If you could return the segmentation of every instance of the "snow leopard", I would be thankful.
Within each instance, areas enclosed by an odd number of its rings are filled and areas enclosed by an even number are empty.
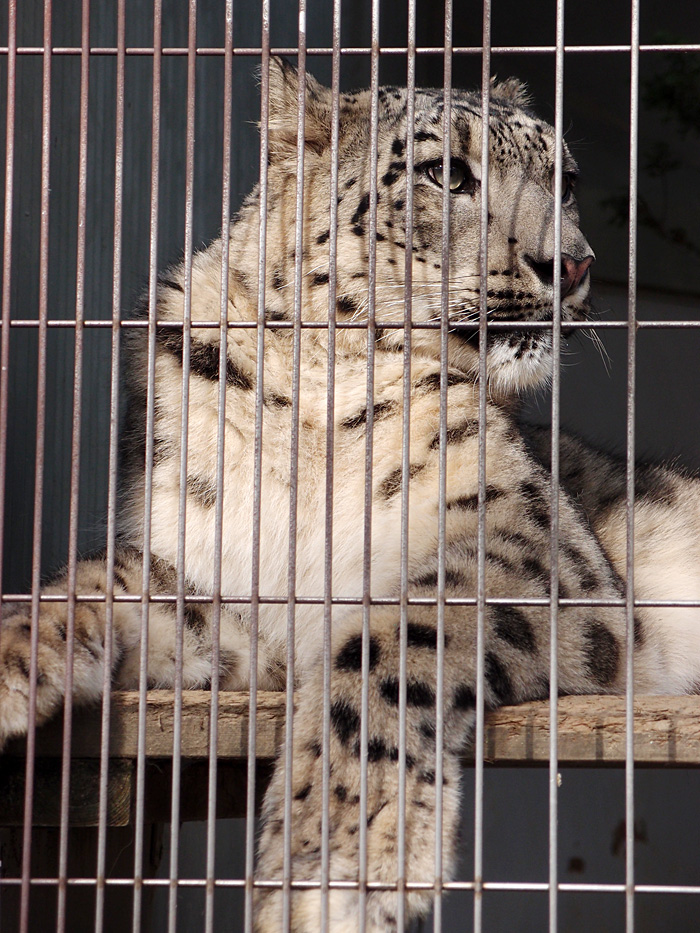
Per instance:
[[[532,112],[524,86],[514,79],[492,83],[488,115],[487,276],[480,276],[482,95],[454,89],[447,114],[443,89],[418,89],[411,103],[402,87],[342,93],[338,104],[337,187],[333,186],[333,101],[331,92],[306,73],[304,95],[301,257],[295,227],[300,158],[297,111],[299,75],[291,64],[270,60],[266,201],[257,186],[223,236],[193,256],[190,276],[182,263],[162,273],[150,329],[131,328],[127,337],[129,410],[124,424],[119,536],[113,571],[102,554],[77,563],[78,604],[46,601],[39,606],[37,665],[30,665],[31,616],[22,606],[5,612],[0,635],[0,742],[27,730],[30,678],[35,678],[37,721],[48,719],[64,703],[66,654],[71,641],[73,703],[98,700],[107,668],[117,690],[139,685],[143,603],[148,601],[147,686],[172,688],[179,663],[185,689],[209,687],[216,656],[221,689],[246,690],[255,663],[258,689],[280,689],[293,676],[295,699],[290,772],[282,749],[265,799],[256,878],[255,927],[258,933],[318,931],[322,916],[330,933],[364,930],[387,933],[430,909],[436,842],[441,843],[445,880],[454,872],[462,756],[473,735],[480,658],[486,708],[550,696],[551,488],[548,431],[522,428],[517,418],[519,396],[548,382],[554,361],[552,327],[554,301],[555,216],[561,211],[561,323],[587,322],[593,250],[581,232],[575,190],[577,164],[563,143],[561,204],[555,203],[555,131]],[[625,467],[614,458],[564,434],[560,440],[558,587],[557,682],[561,694],[619,693],[625,690],[626,614]],[[637,473],[635,594],[653,600],[700,596],[697,480],[664,466],[641,466]],[[694,609],[639,607],[633,629],[635,690],[648,693],[694,693],[700,681],[700,626]],[[477,651],[479,437],[485,437],[484,613],[481,655]],[[478,315],[484,287],[489,321],[518,325],[486,334],[486,415],[480,419]],[[218,510],[222,514],[220,584],[224,596],[217,644],[213,634]],[[105,635],[105,593],[112,584],[116,596],[110,642]],[[227,255],[225,346],[220,326],[222,257]],[[443,269],[443,204],[449,211],[448,269]],[[219,424],[223,424],[223,482],[216,482]],[[68,591],[65,574],[42,589],[47,596]],[[178,552],[178,511],[185,498],[184,551]],[[445,120],[450,124],[449,172],[442,160]],[[325,785],[328,796],[327,849],[321,823]],[[320,893],[324,850],[331,889]],[[446,281],[447,329],[438,324]],[[288,669],[287,633],[293,638],[293,672]],[[186,488],[181,488],[181,460],[186,440]],[[337,224],[330,229],[330,197],[336,198]],[[260,256],[261,219],[266,238],[265,261]],[[371,160],[373,125],[379,154]],[[184,592],[176,568],[184,560]],[[290,578],[295,596],[290,628]],[[328,457],[334,484],[327,491]]]

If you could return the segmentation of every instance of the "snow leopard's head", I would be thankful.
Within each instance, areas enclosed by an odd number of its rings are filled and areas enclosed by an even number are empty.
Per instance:
[[[412,165],[407,168],[407,90],[382,86],[378,96],[378,131],[376,228],[372,221],[371,94],[365,90],[340,95],[336,301],[338,324],[366,321],[371,307],[371,288],[375,284],[378,348],[401,348],[408,290],[413,324],[439,323],[443,304],[443,190],[449,184],[448,294],[450,366],[476,374],[478,357],[482,120],[480,94],[453,90],[451,110],[451,160],[449,180],[443,168],[443,128],[444,94],[440,89],[416,90]],[[553,128],[531,113],[523,85],[511,79],[493,85],[489,114],[490,142],[488,204],[487,294],[489,322],[551,322],[553,313],[555,136]],[[322,321],[328,318],[331,232],[329,223],[331,170],[332,94],[307,74],[305,112],[303,316]],[[294,199],[297,158],[297,71],[277,58],[270,65],[270,178],[272,234],[293,247]],[[522,327],[510,330],[492,329],[488,335],[487,370],[493,388],[508,393],[544,382],[551,371],[552,330]],[[564,144],[561,204],[561,286],[563,322],[585,319],[593,252],[580,230],[575,194],[577,166]],[[282,248],[280,261],[268,270],[268,293],[272,315],[288,314],[294,274],[293,250]],[[439,354],[440,330],[420,326],[412,331],[412,347],[417,354]],[[338,331],[345,344],[367,340],[364,330]],[[407,213],[407,183],[412,180],[412,239]],[[407,290],[407,255],[411,285]],[[281,210],[280,199],[291,203]]]

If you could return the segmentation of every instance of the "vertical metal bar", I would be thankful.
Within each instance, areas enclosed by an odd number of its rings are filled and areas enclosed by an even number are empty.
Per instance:
[[[144,515],[139,679],[139,698],[136,795],[134,837],[134,889],[132,933],[140,933],[143,886],[143,866],[144,840],[146,712],[147,708],[150,579],[154,429],[155,403],[155,369],[158,271],[158,227],[162,46],[162,0],[153,0],[154,19],[153,40],[150,211],[147,373],[144,502]]]
[[[169,872],[168,933],[176,933],[177,919],[180,789],[182,732],[183,676],[183,648],[186,583],[186,525],[188,448],[192,289],[194,154],[197,0],[189,0],[188,34],[186,114],[185,203],[184,274],[181,393],[179,486],[176,571],[177,575],[173,731]]]
[[[626,663],[625,772],[625,809],[626,831],[625,876],[626,891],[625,900],[625,933],[633,933],[634,927],[634,680],[634,558],[635,550],[634,527],[635,479],[635,404],[636,400],[637,236],[638,144],[639,110],[639,23],[640,7],[639,0],[631,0],[630,114],[629,220],[627,356],[626,475]]]
[[[269,125],[270,0],[262,0],[260,157],[258,285],[255,418],[252,535],[251,599],[250,614],[250,685],[246,817],[245,892],[245,908],[244,923],[245,933],[253,933],[253,900],[255,837],[255,811],[257,711],[260,550],[261,477],[262,467],[264,350],[265,344],[265,299],[268,183]]]
[[[329,923],[330,838],[330,718],[331,666],[333,541],[334,462],[336,330],[337,318],[337,237],[338,205],[340,76],[341,0],[334,0],[333,6],[331,130],[329,212],[329,267],[326,431],[324,598],[323,653],[322,768],[321,863],[321,933],[328,931]]]
[[[563,144],[564,39],[564,0],[557,0],[556,15],[555,90],[555,145],[553,295],[552,345],[551,453],[550,485],[551,499],[550,556],[550,696],[549,787],[549,932],[556,933],[558,913],[558,608],[559,586],[559,505],[560,465],[559,448],[560,412],[561,294],[561,255],[562,207],[561,203]]]
[[[491,44],[491,0],[483,0],[481,105],[482,113],[480,233],[479,298],[479,346],[478,415],[479,425],[478,450],[477,598],[476,683],[475,772],[474,910],[474,933],[481,933],[483,909],[483,807],[484,785],[484,704],[485,670],[484,642],[485,612],[485,576],[486,460],[487,338],[488,229],[489,129],[489,108]]]
[[[118,0],[117,13],[117,47],[116,80],[114,220],[112,302],[111,364],[107,530],[105,628],[105,657],[103,677],[98,815],[98,833],[96,879],[95,933],[103,933],[104,924],[109,756],[111,682],[113,650],[114,596],[114,572],[116,537],[116,519],[118,474],[119,381],[121,299],[121,275],[123,220],[125,70],[126,50],[125,21],[125,0]]]
[[[446,563],[446,513],[448,365],[450,263],[450,219],[451,197],[449,182],[451,171],[452,107],[452,70],[453,0],[445,0],[443,84],[444,101],[443,120],[443,178],[448,180],[442,191],[442,205],[440,345],[439,475],[438,480],[438,575],[437,598],[436,684],[435,816],[435,889],[433,929],[437,933],[442,930],[443,896],[443,784],[445,619]]]
[[[1,309],[2,316],[0,346],[0,570],[3,566],[4,520],[7,443],[9,364],[11,300],[12,244],[14,185],[15,106],[17,47],[17,11],[16,0],[8,0],[8,39],[7,72],[5,187],[2,302]],[[2,604],[0,600],[0,641],[2,638]],[[0,595],[2,588],[2,575],[0,571]]]
[[[405,929],[406,835],[406,765],[407,703],[407,646],[409,555],[410,436],[410,390],[411,362],[409,349],[404,345],[403,372],[403,398],[401,472],[400,581],[399,632],[400,657],[399,662],[399,733],[398,737],[399,759],[397,859],[397,927],[400,932]],[[406,159],[407,175],[406,230],[404,305],[412,303],[405,297],[412,289],[413,225],[413,157],[415,125],[407,115]],[[375,242],[376,218],[375,223],[370,225],[370,244]],[[405,320],[404,331],[410,328]],[[409,144],[412,148],[409,160]],[[412,105],[415,112],[415,97]]]
[[[215,879],[215,848],[217,785],[218,721],[220,676],[220,644],[222,577],[222,544],[223,522],[225,432],[226,424],[226,386],[230,242],[231,158],[233,35],[233,0],[226,0],[225,20],[222,177],[221,260],[219,340],[219,375],[217,409],[216,499],[215,510],[213,598],[211,621],[211,701],[209,727],[209,757],[206,852],[205,933],[214,933]]]
[[[404,342],[403,371],[403,385],[402,446],[400,555],[399,682],[399,760],[397,862],[397,930],[405,929],[406,837],[406,742],[407,720],[407,642],[409,563],[410,431],[411,393],[411,346],[413,262],[413,206],[414,198],[413,181],[415,118],[415,56],[409,54],[407,60],[408,97],[406,127],[406,219],[404,281],[404,339],[408,333],[408,343]],[[409,33],[406,42],[411,43],[411,28],[415,44],[415,8],[412,4],[413,18],[409,7]],[[376,220],[370,228],[370,243],[375,242]]]
[[[79,502],[82,382],[84,333],[85,267],[86,232],[88,115],[90,34],[90,0],[82,0],[79,148],[78,209],[77,240],[74,371],[73,384],[73,402],[68,549],[65,685],[61,778],[57,919],[57,933],[64,933],[66,926],[66,910],[71,748],[75,619],[76,604],[77,549]]]
[[[41,566],[41,548],[43,505],[46,410],[46,387],[49,245],[50,163],[51,137],[51,48],[52,0],[44,0],[43,39],[41,179],[40,257],[39,274],[37,404],[33,534],[32,540],[31,617],[30,657],[23,835],[19,933],[28,933],[31,868],[32,815],[33,807],[34,771],[36,748],[36,714]]]
[[[368,237],[368,315],[367,324],[366,431],[363,542],[362,623],[362,675],[360,749],[360,798],[358,850],[359,866],[358,881],[359,933],[365,933],[367,922],[368,841],[367,836],[369,693],[371,593],[373,430],[374,422],[374,380],[376,341],[376,236]],[[371,16],[370,101],[370,181],[369,230],[376,230],[377,216],[378,103],[379,73],[379,30],[380,0],[372,0]],[[402,773],[402,758],[406,756],[399,743],[399,809],[398,848],[402,850],[405,827],[401,815],[406,791],[402,797],[402,781],[405,788],[405,760]],[[404,687],[403,709],[405,713],[405,632],[402,636],[401,659]],[[399,892],[398,930],[402,929],[402,897]]]
[[[305,153],[306,57],[306,0],[298,0],[298,86],[297,109],[297,142],[295,212],[294,289],[291,428],[290,437],[290,472],[289,539],[287,590],[287,626],[285,742],[284,804],[283,913],[282,932],[287,933],[291,928],[291,862],[294,692],[295,660],[295,620],[297,541],[299,421],[300,401],[302,321],[304,185]]]

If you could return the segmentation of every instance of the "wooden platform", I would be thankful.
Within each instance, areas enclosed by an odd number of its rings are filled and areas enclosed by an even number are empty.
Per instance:
[[[561,766],[623,766],[625,759],[625,705],[623,697],[561,697],[558,707],[559,762]],[[639,697],[635,699],[634,735],[635,763],[640,766],[700,766],[700,696],[686,697]],[[486,714],[485,758],[489,765],[546,765],[549,754],[549,707],[547,702],[532,702]],[[111,709],[108,823],[127,826],[134,814],[138,744],[138,693],[126,692],[112,694]],[[218,759],[218,816],[243,816],[246,790],[249,694],[231,691],[220,695]],[[188,691],[183,698],[180,819],[204,819],[206,814],[211,695],[203,691]],[[174,712],[172,692],[152,691],[148,693],[146,717],[146,821],[170,820],[170,791]],[[86,826],[97,824],[101,722],[100,707],[74,711],[71,774],[71,824]],[[34,825],[53,826],[58,825],[61,776],[62,721],[61,717],[37,730],[34,805]],[[262,793],[270,775],[275,752],[283,738],[285,697],[279,693],[262,693],[258,695],[257,728],[258,793]],[[15,825],[23,819],[26,742],[18,740],[9,742],[0,760],[1,825]]]

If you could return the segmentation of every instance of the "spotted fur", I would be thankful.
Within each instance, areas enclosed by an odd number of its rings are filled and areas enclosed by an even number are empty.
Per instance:
[[[487,340],[488,399],[481,427],[478,406],[479,217],[483,179],[480,159],[482,126],[479,94],[454,91],[452,106],[447,364],[440,366],[440,330],[424,326],[410,331],[409,409],[404,406],[404,321],[408,299],[414,324],[439,322],[442,307],[443,95],[438,89],[417,91],[415,127],[407,127],[405,90],[379,89],[377,195],[372,199],[370,152],[371,99],[367,90],[341,96],[337,231],[329,228],[331,93],[306,77],[303,256],[298,287],[294,225],[297,161],[297,73],[276,59],[271,69],[264,335],[258,333],[260,195],[254,190],[228,231],[228,333],[222,357],[219,327],[197,325],[219,321],[222,239],[194,256],[191,283],[192,328],[184,327],[185,281],[183,267],[171,268],[158,284],[154,395],[148,400],[148,344],[142,329],[128,340],[130,407],[125,426],[120,541],[112,580],[101,557],[78,563],[77,592],[95,601],[42,603],[38,624],[37,713],[42,721],[62,703],[67,640],[73,640],[75,702],[98,698],[107,662],[118,688],[138,684],[143,587],[149,592],[148,686],[172,686],[181,631],[183,686],[207,687],[212,677],[212,617],[218,509],[223,513],[221,584],[224,595],[238,598],[221,606],[220,681],[223,689],[245,689],[250,677],[251,596],[277,597],[258,604],[258,687],[273,690],[285,684],[290,520],[296,521],[295,588],[302,597],[325,593],[327,418],[333,418],[332,645],[329,758],[323,756],[323,605],[302,600],[295,608],[295,675],[298,685],[291,770],[291,879],[319,881],[325,831],[331,880],[396,883],[398,875],[399,774],[406,771],[405,880],[424,882],[433,877],[436,789],[441,775],[444,877],[453,871],[462,751],[470,739],[476,699],[477,479],[479,433],[486,431],[485,585],[489,599],[484,622],[485,701],[489,708],[549,695],[549,606],[517,601],[550,594],[550,489],[548,434],[522,430],[514,418],[516,395],[548,380],[553,339],[547,329],[491,330]],[[532,114],[517,81],[493,86],[489,123],[489,199],[487,304],[490,321],[526,323],[552,320],[554,233],[554,131]],[[559,597],[619,601],[625,576],[624,465],[570,437],[561,438]],[[700,595],[698,545],[687,517],[700,501],[697,481],[666,468],[644,467],[638,472],[636,594],[658,598]],[[622,607],[565,605],[559,609],[559,689],[566,693],[620,692],[624,687],[625,614]],[[644,609],[635,625],[636,689],[649,692],[692,692],[700,680],[700,632],[696,610]],[[400,902],[396,890],[332,888],[324,905],[319,890],[301,885],[290,892],[290,929],[302,933],[319,930],[324,909],[331,933],[357,930],[362,909],[368,932],[397,930]],[[30,669],[31,616],[21,608],[4,617],[0,644],[0,740],[26,730]],[[284,752],[265,800],[258,877],[279,883],[257,891],[255,928],[262,933],[282,930]],[[572,187],[577,167],[565,146],[562,218],[562,318],[585,321],[592,251],[581,232]],[[190,368],[184,574],[177,574],[183,360]],[[151,559],[143,572],[145,412],[153,411]],[[402,616],[396,603],[401,592],[402,509],[408,499],[408,596],[422,598]],[[327,407],[329,313],[336,320],[333,409]],[[218,404],[225,388],[223,485],[217,484]],[[413,891],[405,896],[406,919],[429,908],[430,893]],[[363,638],[363,611],[354,603],[365,585],[368,547],[372,597]],[[444,469],[445,521],[444,565],[438,558],[441,461]],[[111,645],[105,644],[106,594],[113,584],[117,597]],[[330,762],[328,824],[321,826],[323,769]],[[372,496],[371,539],[365,542],[365,481]],[[254,514],[256,451],[260,452],[261,511]],[[370,326],[370,280],[376,279],[375,346]],[[372,395],[367,394],[367,352],[374,347]],[[295,341],[296,292],[306,327]],[[408,180],[412,182],[412,240],[407,227]],[[403,462],[404,418],[410,426],[409,458]],[[407,130],[413,134],[413,165],[407,164]],[[43,592],[66,593],[65,576]],[[435,604],[443,589],[448,602],[441,617]],[[367,443],[372,438],[371,473],[366,481]],[[406,741],[400,732],[402,703],[406,702]],[[443,711],[444,733],[436,732],[437,707]],[[256,359],[264,342],[263,384]],[[369,262],[371,236],[377,253],[374,271]],[[298,412],[292,399],[299,366]],[[361,840],[368,859],[360,867]]]

